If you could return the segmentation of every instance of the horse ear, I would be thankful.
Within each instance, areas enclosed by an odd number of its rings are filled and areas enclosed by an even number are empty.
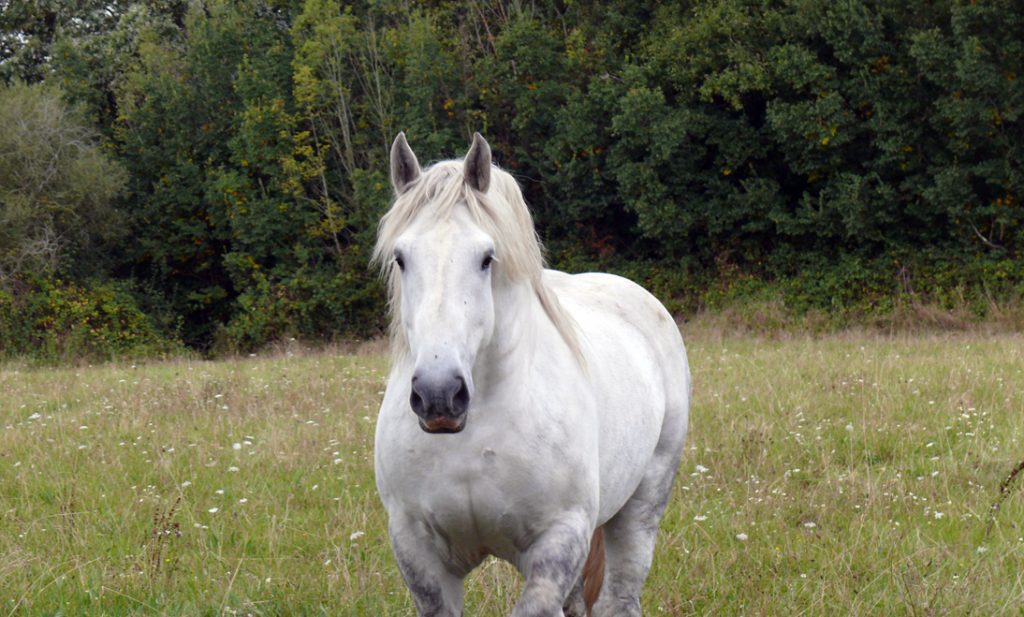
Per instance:
[[[421,170],[415,155],[407,142],[404,132],[400,132],[395,139],[391,148],[390,159],[391,180],[397,195],[401,195],[408,187],[421,176]]]
[[[465,158],[464,167],[464,177],[467,185],[485,194],[489,188],[492,156],[490,147],[484,138],[478,133],[474,133],[473,142]]]

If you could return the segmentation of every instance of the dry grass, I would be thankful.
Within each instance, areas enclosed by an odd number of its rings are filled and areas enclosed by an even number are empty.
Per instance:
[[[371,436],[387,364],[380,344],[311,353],[286,346],[265,357],[41,370],[10,365],[0,373],[0,615],[252,614],[265,615],[410,615],[413,609],[392,561],[373,481]],[[691,435],[644,599],[647,615],[1019,615],[1024,605],[1024,488],[1010,483],[990,530],[985,530],[1001,483],[1024,457],[1024,339],[1016,335],[960,334],[886,337],[872,331],[816,338],[802,336],[736,337],[724,329],[686,327],[696,384]],[[491,560],[474,574],[468,585],[467,615],[506,615],[520,584],[510,567]]]
[[[796,313],[780,299],[751,300],[690,316],[686,329],[701,336],[752,337],[765,337],[779,339],[801,338],[809,334],[831,338],[844,338],[866,336],[901,337],[946,336],[952,333],[964,333],[979,337],[1007,336],[1024,331],[1024,302],[1014,301],[1001,303],[991,300],[983,309],[984,317],[978,315],[979,309],[962,302],[952,308],[919,302],[912,295],[898,298],[894,307],[888,311],[872,310],[865,314],[850,312],[835,315],[817,310]]]

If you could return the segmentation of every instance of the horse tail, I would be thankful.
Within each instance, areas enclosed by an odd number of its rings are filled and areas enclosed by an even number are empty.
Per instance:
[[[591,617],[593,607],[597,600],[603,583],[605,564],[604,534],[602,527],[598,527],[593,534],[588,555],[582,572],[583,584],[583,594],[587,617]]]

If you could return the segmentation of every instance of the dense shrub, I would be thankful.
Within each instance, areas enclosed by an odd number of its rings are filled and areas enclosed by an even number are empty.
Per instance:
[[[152,319],[139,309],[133,296],[123,285],[111,282],[82,285],[55,279],[33,279],[22,284],[17,295],[0,290],[0,348],[4,357],[23,356],[45,361],[58,361],[83,358],[100,360],[126,356],[143,357],[159,355],[181,350],[180,346],[159,332]]]

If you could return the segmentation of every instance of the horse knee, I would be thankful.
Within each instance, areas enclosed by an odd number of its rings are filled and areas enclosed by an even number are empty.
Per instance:
[[[563,601],[558,594],[552,594],[544,596],[534,595],[524,595],[516,605],[512,613],[512,617],[564,617],[563,606]]]
[[[453,574],[436,553],[429,542],[398,525],[392,525],[389,530],[394,555],[400,572],[413,599],[419,617],[460,617],[462,613],[463,599],[462,578]]]
[[[577,581],[563,605],[563,612],[565,617],[587,617],[587,608],[584,600],[583,581],[582,577]]]
[[[603,596],[594,607],[592,613],[592,617],[641,617],[641,608],[639,598],[625,598],[611,597]]]
[[[588,518],[584,516],[571,516],[547,530],[524,555],[520,565],[526,580],[524,591],[513,612],[513,617],[563,616],[563,609],[572,599],[574,587],[577,587],[588,551],[590,539]]]

